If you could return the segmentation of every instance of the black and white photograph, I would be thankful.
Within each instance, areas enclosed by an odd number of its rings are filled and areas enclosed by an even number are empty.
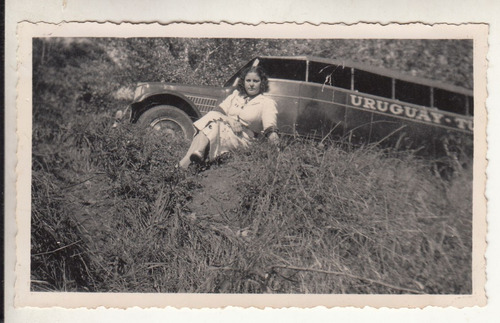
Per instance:
[[[472,294],[472,211],[474,118],[473,39],[286,39],[252,38],[147,38],[33,37],[32,42],[32,144],[30,290],[36,292],[64,292],[282,294]]]
[[[499,169],[499,53],[498,4],[489,0],[459,1],[314,1],[288,0],[238,2],[223,0],[143,1],[5,0],[4,103],[4,311],[0,315],[7,322],[263,322],[496,322],[499,312],[500,263]]]
[[[19,237],[18,304],[42,306],[140,306],[211,307],[224,306],[261,307],[306,306],[467,306],[484,304],[485,213],[481,190],[484,162],[484,84],[479,77],[482,41],[472,27],[432,27],[439,37],[413,31],[413,38],[380,37],[292,37],[260,32],[250,38],[246,31],[223,37],[218,32],[179,32],[172,27],[160,36],[130,31],[119,36],[108,30],[91,33],[53,31],[55,27],[28,26],[21,58],[30,63],[20,67],[21,79],[30,81],[20,88],[20,99],[30,94],[29,103],[21,105],[19,115],[27,121],[21,125],[18,170],[29,164],[29,172],[20,172],[19,220],[22,228]],[[456,28],[467,30],[471,37],[457,37]]]

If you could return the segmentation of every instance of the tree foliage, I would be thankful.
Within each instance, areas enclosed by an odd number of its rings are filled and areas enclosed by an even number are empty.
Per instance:
[[[221,85],[246,62],[255,56],[264,55],[310,55],[341,60],[348,60],[386,68],[465,87],[472,88],[472,40],[420,40],[386,39],[245,39],[158,38],[42,38],[34,40],[34,74],[43,73],[46,77],[57,78],[71,86],[79,83],[102,86],[101,78],[106,79],[107,91],[122,86],[131,86],[138,81],[159,81],[189,83],[204,85]]]

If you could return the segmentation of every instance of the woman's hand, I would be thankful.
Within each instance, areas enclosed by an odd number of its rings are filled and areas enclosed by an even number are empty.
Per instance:
[[[269,134],[268,138],[270,142],[276,145],[279,144],[279,137],[277,133],[275,132],[273,132]]]
[[[242,132],[242,124],[237,120],[231,117],[229,117],[228,120],[228,122],[230,126],[233,131],[233,132],[237,134]]]

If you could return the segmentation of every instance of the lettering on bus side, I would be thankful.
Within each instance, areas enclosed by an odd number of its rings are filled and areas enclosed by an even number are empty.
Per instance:
[[[389,115],[401,117],[430,124],[441,125],[467,131],[473,131],[473,120],[470,118],[451,115],[442,111],[423,108],[419,108],[406,105],[403,103],[399,103],[366,97],[354,94],[350,94],[350,101],[347,105]]]

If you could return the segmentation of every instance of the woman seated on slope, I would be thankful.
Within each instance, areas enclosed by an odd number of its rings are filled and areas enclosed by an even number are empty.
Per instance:
[[[179,163],[179,167],[187,169],[191,162],[202,162],[207,156],[210,161],[223,154],[238,147],[247,147],[257,135],[263,133],[272,143],[277,143],[279,138],[277,132],[277,110],[275,101],[262,94],[268,90],[268,80],[262,68],[258,66],[252,66],[242,72],[238,81],[238,88],[221,103],[217,109],[209,112],[194,123],[197,132],[186,154]]]

